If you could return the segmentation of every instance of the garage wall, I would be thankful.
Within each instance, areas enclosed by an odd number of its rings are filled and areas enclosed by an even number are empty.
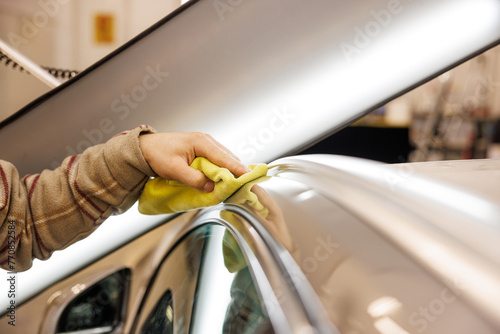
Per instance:
[[[181,0],[64,0],[0,0],[0,38],[37,63],[48,67],[83,70],[165,16],[181,4]],[[13,70],[0,63],[0,120],[4,119],[50,89],[30,75]]]
[[[41,9],[35,0],[16,1],[12,0],[0,0],[0,39],[8,43],[26,56],[41,64],[51,64],[56,58],[55,32],[59,21],[51,18]],[[11,70],[3,61],[0,65],[0,118],[4,118],[36,97],[47,91],[48,87],[30,75]]]

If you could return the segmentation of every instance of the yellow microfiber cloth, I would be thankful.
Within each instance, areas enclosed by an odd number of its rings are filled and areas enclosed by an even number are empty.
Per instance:
[[[234,194],[225,201],[229,203],[237,204],[247,206],[261,215],[265,219],[269,214],[269,209],[260,202],[258,197],[255,193],[251,191],[253,185],[267,180],[271,177],[264,176],[249,182],[244,185]],[[223,255],[224,263],[229,272],[234,273],[246,267],[247,263],[237,242],[228,230],[226,230],[223,239]],[[231,223],[234,220],[239,219],[238,216],[231,212],[227,211],[223,211],[220,216]]]
[[[224,201],[244,185],[263,176],[267,175],[268,166],[266,164],[250,165],[248,166],[251,171],[239,177],[235,177],[228,169],[217,166],[207,159],[203,157],[198,157],[193,160],[190,166],[203,172],[208,178],[214,182],[215,186],[213,191],[209,193],[196,189],[190,187],[180,182],[157,177],[152,179],[147,182],[139,199],[139,211],[144,214],[150,215],[170,213],[186,211],[198,208],[213,206]]]

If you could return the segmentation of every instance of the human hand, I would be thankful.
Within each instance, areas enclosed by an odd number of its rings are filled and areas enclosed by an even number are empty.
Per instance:
[[[169,132],[165,133],[144,134],[139,137],[140,146],[144,157],[150,166],[157,175],[166,179],[175,180],[183,183],[194,188],[209,192],[214,189],[214,183],[210,180],[200,171],[189,166],[196,157],[200,156],[208,159],[215,164],[221,167],[226,168],[238,177],[250,171],[235,155],[209,135],[195,132]]]

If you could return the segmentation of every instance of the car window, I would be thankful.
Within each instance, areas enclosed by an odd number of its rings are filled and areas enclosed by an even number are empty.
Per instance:
[[[208,227],[201,227],[186,235],[165,257],[156,271],[148,288],[139,319],[139,333],[168,333],[170,329],[177,333],[188,333],[190,328],[192,310],[196,289],[203,251],[206,240],[205,236],[208,232]],[[167,314],[169,304],[171,309]]]
[[[273,332],[265,306],[257,286],[254,282],[252,271],[232,234],[227,231],[225,227],[215,224],[206,224],[190,232],[168,255],[160,267],[144,303],[144,314],[139,333],[262,333]]]
[[[173,320],[173,305],[172,292],[169,290],[167,290],[160,299],[156,305],[153,310],[149,315],[141,331],[141,333],[169,334],[174,333]]]
[[[218,225],[211,225],[209,236],[204,252],[204,260],[202,264],[194,309],[192,333],[255,333],[272,332],[268,314],[248,264],[236,240],[226,228]]]
[[[59,319],[57,329],[57,334],[70,333],[112,333],[123,320],[124,308],[126,304],[126,298],[128,290],[128,284],[130,280],[130,271],[126,268],[110,275],[78,294],[78,296],[66,306]],[[75,286],[73,292],[78,293],[78,286]]]

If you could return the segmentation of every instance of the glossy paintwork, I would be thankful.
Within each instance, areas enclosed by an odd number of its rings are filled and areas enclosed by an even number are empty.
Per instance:
[[[500,34],[500,1],[421,0],[415,10],[403,11],[394,17],[391,26],[370,43],[356,61],[349,63],[341,48],[342,42],[353,42],[356,32],[374,20],[373,13],[387,9],[388,1],[279,1],[257,0],[241,2],[230,16],[220,15],[210,0],[194,1],[89,70],[25,108],[22,116],[2,124],[0,135],[0,156],[15,163],[22,173],[36,172],[56,164],[65,156],[102,141],[119,131],[147,122],[161,130],[192,130],[210,132],[246,160],[268,161],[305,146],[357,118],[382,103],[468,57],[499,42]],[[398,330],[404,333],[499,333],[500,297],[498,247],[500,243],[498,198],[491,186],[484,197],[443,185],[435,180],[419,177],[419,170],[428,175],[436,174],[433,165],[388,167],[355,159],[314,157],[309,159],[299,158],[278,161],[272,180],[262,184],[261,198],[269,210],[267,217],[245,206],[253,225],[246,225],[240,231],[261,238],[253,250],[261,267],[261,282],[268,281],[268,293],[280,308],[277,324],[311,331],[311,323],[321,326],[324,313],[341,332],[382,333]],[[21,291],[25,283],[29,292],[19,299],[19,333],[51,332],[64,306],[83,288],[116,269],[131,267],[132,277],[127,319],[120,331],[131,331],[152,273],[176,241],[200,221],[188,212],[163,225],[166,216],[120,234],[100,227],[95,236],[78,244],[92,254],[61,252],[61,256],[33,268],[31,276],[19,274]],[[469,27],[467,36],[451,28],[454,21],[459,28],[474,12],[483,20]],[[482,181],[499,178],[491,163],[483,162]],[[121,97],[146,90],[148,98],[128,104]],[[457,168],[456,178],[463,178],[474,170]],[[128,213],[114,222],[131,217],[137,226],[142,219]],[[1,317],[0,330],[12,332]],[[55,131],[53,119],[66,125]],[[266,228],[272,236],[265,239],[261,230]],[[433,21],[439,28],[427,29]]]
[[[325,315],[341,333],[385,333],[396,329],[403,333],[471,333],[496,333],[500,327],[493,315],[500,304],[492,297],[500,291],[499,264],[491,262],[488,252],[470,248],[474,235],[461,239],[448,232],[443,239],[442,227],[423,213],[418,217],[412,209],[432,206],[433,196],[397,203],[393,198],[405,198],[419,193],[407,188],[393,188],[384,176],[394,171],[394,167],[352,158],[328,156],[314,156],[280,159],[271,170],[272,178],[258,184],[253,190],[255,197],[245,198],[235,196],[228,200],[229,206],[215,207],[199,214],[186,213],[143,236],[78,273],[49,288],[35,298],[19,308],[19,316],[42,309],[29,325],[31,331],[54,326],[64,306],[74,297],[70,292],[76,286],[88,286],[118,268],[129,267],[132,271],[131,290],[124,333],[131,329],[146,288],[159,261],[186,232],[204,222],[224,221],[231,230],[247,237],[238,240],[254,258],[258,282],[269,289],[263,296],[266,306],[280,307],[283,319],[273,322],[276,332],[290,332],[291,318],[296,321],[306,314],[301,323],[311,321],[320,326]],[[455,222],[457,227],[472,224],[478,228],[489,219],[462,219]],[[457,213],[445,206],[439,206],[440,217],[454,217]],[[480,281],[486,276],[493,282],[488,285],[475,285],[470,276]],[[500,206],[485,200],[497,211],[492,220],[500,218]],[[489,239],[500,239],[499,226],[489,226],[497,231]],[[317,327],[318,332],[332,332],[335,328]],[[411,176],[413,183],[424,179],[416,173]],[[384,219],[391,230],[385,230],[379,219]],[[236,220],[227,212],[241,212]],[[445,263],[441,253],[445,249],[449,253]],[[1,318],[0,325],[4,327],[6,318]],[[466,276],[461,271],[465,266],[468,271]],[[376,185],[377,176],[383,183]],[[146,312],[138,319],[145,319]],[[22,333],[27,327],[19,327]]]
[[[466,208],[459,219],[455,209],[441,205],[437,209],[433,197],[440,194],[428,194],[427,198],[405,187],[395,187],[385,176],[396,171],[395,166],[386,166],[352,158],[319,156],[309,159],[301,157],[280,160],[276,162],[281,170],[270,182],[261,184],[279,204],[294,244],[294,257],[323,301],[333,322],[341,332],[378,333],[396,329],[410,333],[467,333],[473,332],[496,333],[499,327],[496,316],[500,303],[494,298],[500,291],[500,264],[497,257],[500,238],[500,206],[488,200],[481,202],[490,205],[490,216],[466,217],[470,211]],[[407,176],[413,182],[424,182],[425,178],[416,173]],[[490,161],[479,161],[475,163],[484,172]],[[474,169],[455,173],[455,178],[463,178]],[[360,174],[356,169],[363,171],[364,177],[357,180],[351,176]],[[477,213],[483,215],[482,207],[476,207]],[[497,173],[492,168],[490,182]],[[474,188],[480,188],[482,183],[478,180]],[[451,197],[443,200],[451,202],[456,199]],[[459,193],[470,194],[462,189]],[[375,186],[376,178],[381,182]],[[454,231],[446,230],[450,225]],[[426,167],[431,170],[432,162]],[[452,184],[448,189],[455,190]],[[488,187],[488,181],[482,185]]]

